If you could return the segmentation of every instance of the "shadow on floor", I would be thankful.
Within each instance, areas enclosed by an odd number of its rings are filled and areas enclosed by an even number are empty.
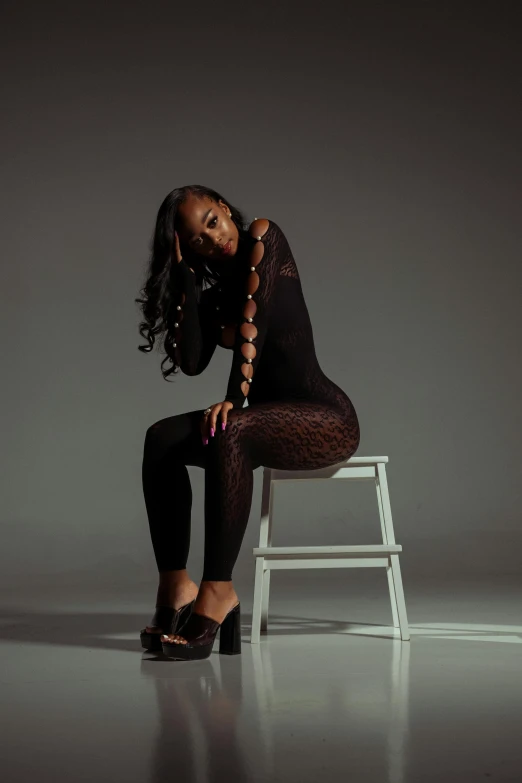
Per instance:
[[[66,612],[37,612],[6,608],[1,608],[0,613],[0,641],[60,645],[96,649],[146,652],[140,645],[140,632],[150,620],[141,614],[118,613]],[[309,618],[274,614],[270,614],[269,634],[261,638],[283,636],[341,634],[349,632],[353,635],[367,635],[353,633],[349,628],[362,626],[360,622],[354,623],[323,618]],[[242,642],[250,642],[251,620],[251,613],[242,613]],[[382,628],[382,624],[374,623],[363,623],[366,628]],[[117,636],[135,634],[135,639],[118,639]],[[384,634],[381,638],[391,638]]]

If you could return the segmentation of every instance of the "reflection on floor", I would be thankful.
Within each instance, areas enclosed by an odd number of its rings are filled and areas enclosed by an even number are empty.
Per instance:
[[[276,598],[271,603],[269,634],[257,646],[249,643],[250,604],[242,598],[243,647],[241,656],[219,656],[216,650],[208,661],[179,663],[141,650],[138,636],[150,613],[150,604],[104,596],[44,595],[6,598],[0,616],[0,675],[2,695],[2,778],[9,783],[21,781],[113,782],[179,781],[183,783],[280,781],[302,783],[337,780],[391,783],[438,781],[522,781],[520,727],[522,708],[522,628],[520,614],[520,589],[463,593],[415,590],[410,586],[408,600],[411,642],[401,642],[388,626],[387,609],[372,596],[346,602],[337,595],[314,596],[314,600]]]

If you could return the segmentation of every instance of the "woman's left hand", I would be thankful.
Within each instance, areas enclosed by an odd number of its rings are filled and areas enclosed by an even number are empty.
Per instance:
[[[225,401],[209,406],[208,413],[205,413],[201,421],[201,433],[204,446],[208,444],[208,438],[213,437],[216,431],[219,413],[221,420],[220,425],[223,431],[225,429],[227,422],[227,415],[229,410],[233,408],[233,402]]]

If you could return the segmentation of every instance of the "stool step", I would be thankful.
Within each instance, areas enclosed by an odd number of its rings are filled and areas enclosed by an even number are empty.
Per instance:
[[[319,555],[323,556],[328,555],[336,556],[343,555],[376,554],[397,554],[402,552],[402,546],[397,544],[389,545],[384,545],[357,545],[345,546],[341,545],[327,546],[322,546],[262,547],[253,548],[253,553],[255,557],[263,557],[265,558],[285,556],[289,557],[294,556],[298,557]]]

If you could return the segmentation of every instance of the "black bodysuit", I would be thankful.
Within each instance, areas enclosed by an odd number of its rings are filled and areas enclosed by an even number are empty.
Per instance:
[[[203,580],[230,580],[245,532],[251,506],[254,469],[261,466],[292,470],[323,468],[348,459],[356,452],[360,440],[359,421],[349,397],[321,371],[316,355],[311,324],[292,250],[280,228],[273,221],[258,220],[241,236],[238,251],[231,261],[220,261],[225,276],[198,296],[194,274],[183,259],[176,270],[184,293],[178,309],[176,332],[176,354],[181,370],[188,375],[199,375],[208,365],[218,344],[233,351],[232,364],[225,398],[235,406],[228,413],[226,430],[222,432],[219,415],[217,431],[206,446],[202,444],[200,426],[204,410],[197,410],[162,419],[147,429],[143,461],[143,488],[154,552],[159,571],[185,568],[189,551],[192,495],[187,465],[205,468],[205,551]]]

